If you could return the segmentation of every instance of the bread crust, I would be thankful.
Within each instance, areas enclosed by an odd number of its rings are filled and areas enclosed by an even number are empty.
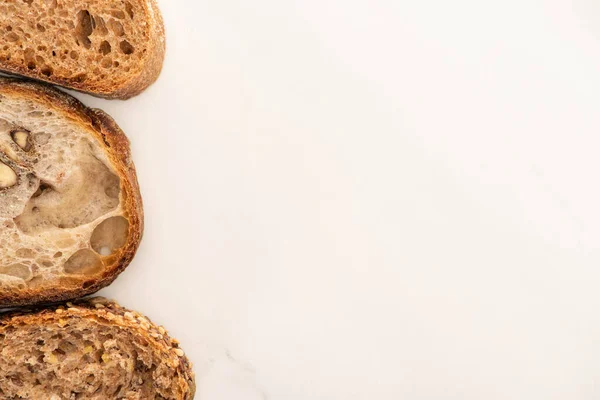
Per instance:
[[[177,386],[180,390],[182,395],[181,400],[190,400],[194,398],[196,388],[195,383],[195,377],[191,363],[180,348],[177,340],[170,337],[165,329],[155,324],[149,319],[141,314],[122,307],[117,303],[102,297],[94,297],[66,303],[56,304],[13,311],[0,315],[0,335],[12,329],[18,329],[28,326],[41,326],[60,320],[74,318],[99,324],[121,328],[140,336],[148,342],[161,356],[161,360],[176,370],[177,380]]]
[[[63,78],[55,76],[47,76],[35,70],[31,70],[24,65],[0,59],[0,71],[9,74],[17,75],[45,82],[108,99],[118,99],[125,100],[139,94],[156,81],[162,69],[166,48],[165,32],[163,19],[156,0],[145,0],[144,4],[148,17],[147,23],[149,28],[148,53],[145,59],[141,61],[144,65],[139,74],[131,76],[118,86],[107,83],[81,82],[75,79]]]
[[[121,196],[123,215],[129,222],[129,233],[126,244],[113,256],[114,262],[106,266],[102,274],[93,278],[70,278],[58,281],[57,285],[47,286],[40,288],[10,289],[0,289],[0,308],[54,302],[72,299],[91,294],[112,283],[116,278],[131,262],[141,242],[144,225],[143,206],[135,169],[131,156],[128,139],[112,118],[101,110],[88,108],[72,96],[45,84],[17,79],[0,77],[0,94],[5,96],[16,95],[44,103],[57,112],[62,112],[64,117],[74,120],[84,129],[104,144],[107,155],[121,182]]]

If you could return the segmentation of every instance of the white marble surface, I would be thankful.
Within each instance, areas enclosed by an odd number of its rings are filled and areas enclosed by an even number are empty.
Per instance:
[[[144,242],[134,263],[104,294],[146,313],[172,330],[197,367],[200,400],[308,399],[462,399],[589,400],[600,398],[600,21],[600,4],[589,0],[345,0],[160,0],[167,26],[168,52],[163,75],[149,91],[125,103],[79,97],[113,115],[130,137],[144,197],[147,221]]]

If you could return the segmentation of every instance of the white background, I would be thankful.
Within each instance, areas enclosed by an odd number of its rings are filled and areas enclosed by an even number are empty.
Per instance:
[[[596,399],[600,398],[600,7],[594,0],[218,0],[160,0],[167,30],[168,53],[160,80],[140,97],[124,102],[77,97],[112,114],[131,139],[145,203],[147,231],[136,260],[114,285],[102,292],[166,325],[196,365],[199,400],[307,399],[487,399]]]

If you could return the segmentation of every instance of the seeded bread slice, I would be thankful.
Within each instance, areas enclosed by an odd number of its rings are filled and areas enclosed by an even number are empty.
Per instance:
[[[140,400],[154,399],[189,400],[194,397],[195,385],[191,364],[179,347],[179,341],[170,338],[164,328],[153,324],[150,320],[136,312],[126,310],[115,303],[102,298],[94,298],[40,309],[11,313],[0,317],[0,399],[50,399],[54,400],[87,399],[117,399]]]
[[[165,49],[165,42],[163,21],[155,0],[15,0],[0,2],[0,70],[8,73],[21,75],[89,93],[100,97],[126,99],[141,92],[157,79],[163,64]]]
[[[134,165],[131,159],[128,140],[113,120],[102,111],[87,108],[74,98],[47,85],[0,77],[0,307],[5,307],[71,299],[92,293],[111,283],[133,258],[141,239],[143,227],[143,210]]]

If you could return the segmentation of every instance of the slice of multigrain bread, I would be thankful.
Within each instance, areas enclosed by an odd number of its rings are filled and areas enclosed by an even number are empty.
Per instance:
[[[0,77],[0,307],[5,307],[71,299],[92,293],[111,283],[133,258],[141,239],[143,224],[142,204],[128,140],[112,119],[102,111],[87,108],[74,98],[47,85]]]
[[[13,312],[0,317],[0,399],[46,399],[57,400],[88,399],[113,399],[144,400],[151,399],[188,400],[194,398],[195,384],[191,365],[176,340],[169,337],[163,327],[156,326],[147,318],[103,298],[95,298],[34,310]]]
[[[139,93],[155,81],[161,71],[165,50],[165,42],[163,22],[155,0],[5,0],[0,3],[0,71],[30,77],[102,97],[126,99]]]

